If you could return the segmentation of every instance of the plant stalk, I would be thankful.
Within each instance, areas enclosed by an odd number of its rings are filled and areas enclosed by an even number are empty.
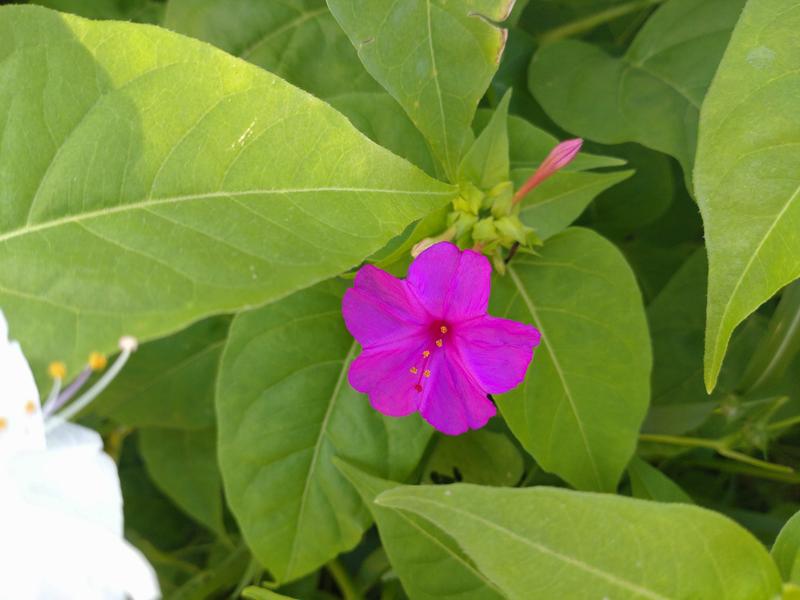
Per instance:
[[[662,3],[665,0],[633,0],[623,4],[609,8],[584,18],[562,25],[542,34],[539,40],[541,45],[551,43],[565,38],[577,36],[587,32],[601,25],[631,13]]]

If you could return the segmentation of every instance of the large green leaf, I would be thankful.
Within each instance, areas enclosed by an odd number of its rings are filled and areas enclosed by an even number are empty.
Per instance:
[[[130,359],[123,370],[104,393],[92,405],[92,410],[125,425],[133,427],[163,427],[177,429],[205,429],[214,425],[214,395],[219,359],[226,340],[231,318],[226,315],[204,320],[172,336],[144,344]]]
[[[449,536],[425,520],[410,513],[380,506],[373,501],[383,492],[396,488],[400,484],[371,476],[343,461],[336,459],[335,464],[356,488],[375,519],[383,546],[392,566],[409,597],[415,600],[437,600],[441,599],[466,600],[498,600],[504,597],[491,581],[477,569],[475,565]]]
[[[581,41],[567,40],[542,47],[532,60],[529,75],[529,87],[550,117],[566,130],[598,142],[617,143],[634,141],[676,157],[681,163],[688,180],[691,173],[696,144],[699,112],[705,94],[745,0],[669,0],[646,23],[623,57],[612,57],[597,47]]]
[[[497,398],[498,405],[515,435],[543,468],[558,475],[577,488],[593,490],[613,491],[636,446],[638,431],[648,405],[651,362],[650,341],[641,297],[632,272],[617,249],[591,230],[572,228],[549,239],[538,256],[518,256],[509,265],[507,277],[495,279],[492,300],[492,314],[534,324],[542,333],[542,343],[536,351],[525,382],[514,390]]]
[[[328,0],[328,4],[335,17],[350,38],[367,70],[404,108],[414,123],[426,137],[451,180],[455,180],[458,166],[472,139],[470,127],[479,101],[485,92],[497,68],[505,42],[505,31],[491,23],[505,20],[513,5],[512,0],[349,0]]]
[[[781,530],[771,550],[772,556],[777,564],[782,576],[785,581],[794,583],[800,585],[800,513],[797,513],[789,519]]]
[[[429,174],[436,174],[436,165],[425,139],[415,127],[398,103],[387,93],[383,91],[375,92],[350,92],[326,98],[329,103],[343,114],[363,133],[377,143],[425,170]]]
[[[733,330],[742,320],[781,288],[800,276],[800,111],[797,100],[800,89],[800,40],[796,34],[800,23],[800,7],[790,0],[751,0],[744,11],[703,107],[695,177],[696,193],[703,217],[710,263],[705,356],[705,381],[707,389],[713,389]]]
[[[521,489],[488,488],[465,484],[446,486],[403,486],[381,493],[375,503],[421,516],[451,536],[484,574],[510,599],[599,598],[664,600],[676,598],[713,598],[717,600],[770,600],[780,593],[781,585],[777,570],[763,546],[748,532],[719,514],[692,506],[650,502],[610,495],[583,493],[544,487]]]
[[[39,372],[52,359],[63,358],[75,368],[91,350],[110,351],[123,333],[149,339],[174,331],[205,315],[271,301],[351,267],[414,221],[451,199],[451,190],[360,135],[345,118],[322,102],[275,77],[206,45],[154,27],[115,22],[94,22],[29,6],[0,7],[0,113],[5,115],[0,152],[0,303]]]
[[[255,556],[278,581],[292,580],[312,571],[340,553],[355,546],[369,523],[369,515],[355,491],[332,464],[333,455],[345,458],[392,479],[404,480],[417,464],[433,430],[416,415],[400,419],[384,417],[372,409],[366,396],[356,393],[347,382],[347,368],[358,351],[341,318],[341,298],[346,285],[332,280],[258,310],[240,314],[234,321],[222,361],[217,400],[220,462],[229,503]]]
[[[170,0],[163,25],[177,32],[204,40],[280,76],[319,97],[326,98],[337,94],[361,91],[380,91],[380,87],[363,67],[354,49],[326,6],[325,0],[293,0],[271,1],[235,0]]]
[[[216,432],[213,428],[193,431],[157,428],[144,428],[139,435],[139,448],[149,474],[158,487],[188,514],[219,535],[226,536],[223,518],[222,483],[217,462]]]

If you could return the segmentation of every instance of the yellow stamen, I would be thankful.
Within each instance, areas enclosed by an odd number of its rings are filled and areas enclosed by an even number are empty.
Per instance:
[[[448,332],[448,328],[446,326],[442,325],[440,328],[440,330],[442,334],[446,334]]]
[[[426,350],[423,353],[423,357],[426,358],[428,358],[430,355],[430,351]]]
[[[30,400],[26,403],[25,407],[25,411],[29,414],[33,415],[36,411],[36,404],[34,401]]]
[[[429,370],[425,370],[423,373],[424,377],[429,378],[431,375],[431,371]]]
[[[48,373],[52,379],[59,379],[63,380],[66,376],[66,366],[63,362],[55,361],[50,364],[48,368]]]
[[[92,352],[89,357],[88,364],[93,371],[99,371],[105,369],[107,365],[107,358],[103,355],[97,352]]]
[[[0,417],[0,431],[1,431],[7,428],[8,424],[8,420],[6,418]]]
[[[440,349],[443,345],[443,341],[441,339],[437,339],[435,343],[437,347],[440,347]]]
[[[415,374],[419,371],[418,370],[416,367],[412,367],[410,370],[410,373]]]

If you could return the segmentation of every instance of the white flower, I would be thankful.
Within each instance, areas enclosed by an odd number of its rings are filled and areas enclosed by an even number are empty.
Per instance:
[[[153,569],[141,553],[123,539],[122,495],[115,463],[103,450],[101,437],[92,430],[56,419],[47,433],[37,391],[31,371],[18,343],[9,341],[6,321],[0,311],[0,600],[105,600],[118,599],[151,600],[159,597],[159,588]]]

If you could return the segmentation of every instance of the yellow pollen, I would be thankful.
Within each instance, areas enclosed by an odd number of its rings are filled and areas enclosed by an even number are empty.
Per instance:
[[[448,328],[446,326],[442,325],[440,328],[440,330],[442,334],[446,334],[448,332]]]
[[[428,358],[430,355],[430,351],[426,350],[423,353],[423,357],[426,358]]]
[[[412,367],[410,370],[410,373],[415,374],[419,371],[418,370],[416,367]]]
[[[441,348],[443,346],[443,342],[440,338],[438,341],[437,339],[435,343],[436,345],[436,346]]]
[[[431,376],[431,371],[429,370],[425,370],[423,373],[424,377],[428,378],[429,377]]]
[[[36,411],[36,403],[33,401],[29,400],[26,404],[25,406],[25,410],[27,413],[33,415]]]
[[[107,365],[107,358],[103,355],[97,352],[92,352],[88,359],[88,364],[93,371],[99,371],[104,369]]]
[[[66,366],[63,362],[57,361],[51,363],[48,368],[48,373],[52,379],[64,379],[66,375]]]
[[[8,420],[6,418],[0,417],[0,431],[1,431],[7,428],[8,424]]]

